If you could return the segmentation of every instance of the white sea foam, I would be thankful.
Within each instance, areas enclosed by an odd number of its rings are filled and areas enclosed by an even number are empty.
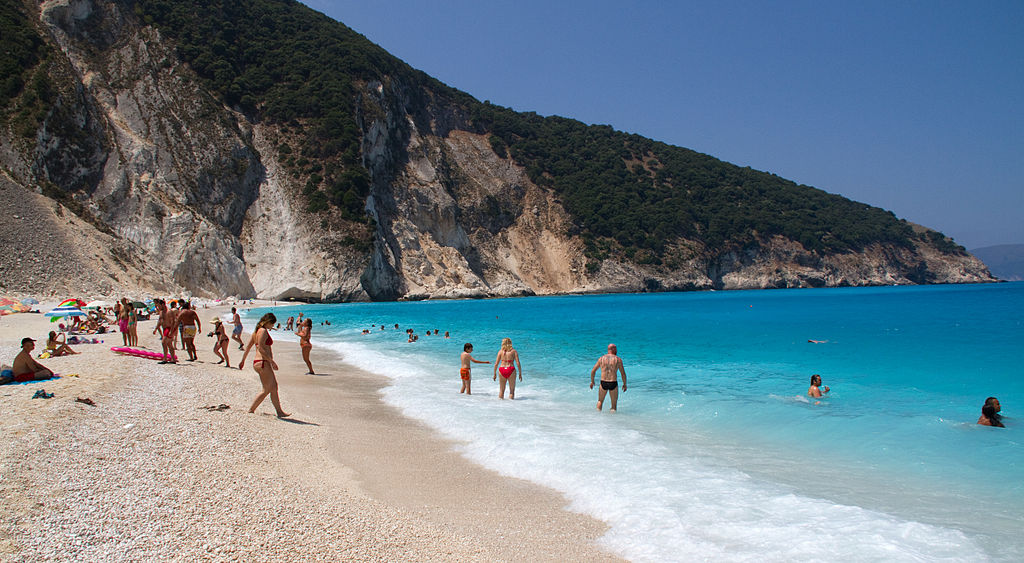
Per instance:
[[[593,411],[593,394],[584,385],[570,386],[560,380],[536,378],[521,386],[515,402],[497,400],[489,366],[474,366],[474,396],[458,395],[459,380],[452,365],[439,365],[413,348],[381,351],[363,343],[332,343],[348,364],[388,376],[392,383],[382,391],[384,400],[409,416],[421,420],[460,443],[459,451],[471,460],[500,473],[536,482],[564,493],[571,509],[608,522],[610,529],[600,541],[610,550],[636,561],[716,560],[735,561],[798,561],[831,560],[868,561],[987,560],[984,550],[963,532],[814,497],[739,469],[728,449],[719,449],[697,430],[686,440],[666,442],[662,434],[678,430],[634,417]]]

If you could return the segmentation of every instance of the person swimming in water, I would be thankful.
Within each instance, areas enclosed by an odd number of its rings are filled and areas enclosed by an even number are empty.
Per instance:
[[[494,366],[494,380],[498,380],[498,373],[502,378],[499,383],[499,399],[504,399],[505,388],[507,383],[509,387],[509,396],[510,400],[514,400],[516,381],[515,377],[517,373],[520,383],[522,380],[522,370],[518,352],[513,348],[511,339],[506,337],[502,341],[501,348],[497,355]]]
[[[821,376],[817,374],[811,375],[810,386],[807,392],[808,397],[821,398],[824,393],[828,393],[831,389],[827,386],[822,386]]]
[[[985,402],[982,408],[982,413],[977,422],[978,425],[998,427],[1005,427],[1001,419],[1002,417],[998,414],[1001,409],[1001,406],[998,399],[994,397],[988,397]]]

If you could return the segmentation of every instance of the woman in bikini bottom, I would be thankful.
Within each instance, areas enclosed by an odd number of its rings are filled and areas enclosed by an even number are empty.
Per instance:
[[[504,399],[505,388],[507,383],[509,389],[509,399],[515,399],[516,372],[518,375],[518,380],[522,381],[522,370],[518,354],[518,352],[514,349],[510,338],[504,338],[502,344],[495,361],[494,381],[499,373],[502,377],[499,383],[499,398]]]
[[[259,376],[262,384],[262,391],[257,395],[248,412],[253,413],[262,402],[269,395],[279,418],[284,418],[289,416],[281,407],[278,391],[278,383],[274,372],[278,368],[273,358],[272,349],[273,340],[267,328],[276,325],[276,316],[272,313],[266,313],[257,324],[250,341],[250,347],[255,347],[258,358],[253,361],[253,367]],[[244,365],[245,356],[244,354],[239,368]],[[245,354],[249,354],[247,349]]]

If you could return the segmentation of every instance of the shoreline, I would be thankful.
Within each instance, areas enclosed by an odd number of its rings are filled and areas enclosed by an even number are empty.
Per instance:
[[[306,376],[297,344],[283,341],[275,347],[283,405],[294,417],[277,420],[267,399],[254,416],[245,412],[260,384],[252,370],[229,369],[213,364],[208,319],[230,312],[230,304],[198,310],[204,327],[195,340],[201,361],[164,366],[151,360],[114,355],[108,348],[120,344],[120,333],[97,335],[105,343],[72,347],[83,354],[41,361],[59,373],[79,373],[77,377],[0,387],[0,406],[8,416],[3,426],[8,439],[0,448],[0,505],[3,509],[0,556],[17,560],[67,558],[98,560],[117,554],[128,559],[177,558],[235,559],[568,560],[620,560],[599,548],[595,541],[607,528],[604,523],[566,510],[566,498],[535,483],[502,477],[461,457],[446,439],[382,402],[378,393],[387,380],[340,364],[332,352],[314,347],[312,361],[320,376]],[[0,317],[0,358],[10,364],[24,334],[37,338],[49,330],[48,319],[34,313]],[[149,349],[160,348],[152,331],[154,320],[139,324],[140,343]],[[29,399],[38,387],[57,394],[52,400]],[[95,407],[74,402],[75,395],[94,399]],[[221,411],[199,408],[223,403],[231,407]],[[228,349],[236,364],[242,351]]]

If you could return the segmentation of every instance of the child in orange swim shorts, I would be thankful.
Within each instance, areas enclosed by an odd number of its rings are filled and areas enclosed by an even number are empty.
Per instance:
[[[461,367],[460,372],[462,383],[461,393],[471,394],[471,363],[482,363],[489,364],[489,361],[482,361],[474,359],[471,354],[474,346],[470,343],[466,343],[460,358]]]

